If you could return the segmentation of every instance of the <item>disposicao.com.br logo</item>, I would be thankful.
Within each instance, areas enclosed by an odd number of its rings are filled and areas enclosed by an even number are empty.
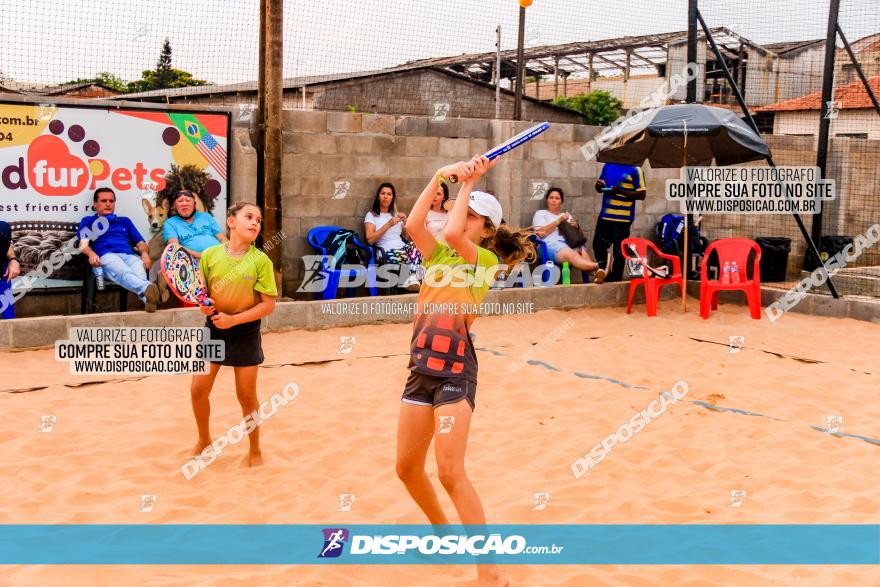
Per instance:
[[[528,546],[524,536],[516,534],[505,536],[497,533],[483,534],[447,534],[443,535],[431,534],[351,534],[347,528],[323,528],[323,546],[317,558],[337,558],[343,553],[345,544],[349,543],[348,554],[352,556],[365,555],[405,556],[410,555],[461,555],[470,556],[540,554],[560,554],[565,547],[560,545]]]
[[[501,264],[487,267],[483,266],[434,264],[425,269],[423,281],[429,286],[438,288],[448,286],[465,288],[489,286],[511,288],[520,283],[525,287],[557,285],[561,280],[561,269],[555,264],[542,264],[532,269],[525,263],[520,263],[511,268]],[[358,265],[340,264],[338,279],[334,282],[337,288],[354,288],[368,286],[373,282],[377,287],[406,287],[411,274],[408,265],[387,263],[365,267]],[[303,259],[305,270],[303,280],[297,291],[301,293],[322,293],[331,283],[333,258],[325,255],[304,255]]]

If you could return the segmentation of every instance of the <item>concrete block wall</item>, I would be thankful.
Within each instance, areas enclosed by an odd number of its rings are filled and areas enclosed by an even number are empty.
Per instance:
[[[437,103],[449,104],[448,117],[495,119],[495,91],[493,86],[468,80],[451,73],[429,68],[423,68],[322,83],[318,82],[305,87],[305,101],[302,94],[303,86],[286,87],[281,98],[284,108],[385,114],[434,116]],[[579,113],[526,99],[523,103],[523,120],[577,123],[583,119]],[[245,104],[256,105],[256,91],[243,91],[225,94],[188,95],[172,99],[172,101],[199,104],[234,106]],[[511,91],[503,89],[500,93],[500,115],[502,119],[512,119],[515,100]]]
[[[346,111],[354,107],[358,112],[391,113],[398,115],[411,115],[434,116],[436,103],[449,104],[448,116],[455,118],[472,118],[495,119],[495,91],[493,87],[464,80],[454,75],[431,69],[419,69],[363,79],[357,78],[347,82],[337,82],[316,88],[313,104],[314,109]],[[580,115],[524,99],[523,104],[523,120],[580,123]],[[500,115],[502,119],[509,119],[513,117],[514,97],[510,92],[500,92]]]
[[[834,138],[830,144],[826,177],[836,180],[836,199],[823,205],[823,234],[856,236],[864,233],[868,227],[880,221],[880,141]],[[789,280],[799,278],[806,251],[806,244],[791,213],[772,215],[706,215],[703,220],[703,233],[711,239],[737,237],[781,236],[792,239],[792,250],[788,260],[787,271]],[[764,135],[777,165],[802,166],[816,166],[816,136]],[[880,266],[880,245],[876,245],[864,252],[851,266]],[[801,215],[805,226],[810,232],[813,215]]]
[[[823,233],[834,234],[853,236],[864,233],[869,226],[880,222],[880,140],[862,140],[843,138],[833,138],[829,148],[829,157],[828,176],[837,180],[837,189],[838,199],[829,207],[831,212],[823,217]],[[866,267],[880,265],[880,245],[876,245],[862,253],[860,257],[852,266]]]
[[[292,297],[303,276],[302,256],[313,252],[304,239],[310,228],[321,225],[338,225],[363,233],[363,221],[380,183],[390,181],[396,186],[399,210],[408,212],[434,172],[443,165],[481,153],[530,126],[532,122],[454,118],[439,121],[427,116],[397,116],[329,111],[286,110],[284,114],[284,144],[282,188],[283,230],[288,237],[283,244],[284,294]],[[578,149],[601,131],[601,127],[557,123],[541,136],[504,156],[479,186],[499,196],[508,224],[521,227],[531,226],[533,213],[543,205],[542,195],[532,200],[535,183],[561,187],[566,192],[565,206],[580,222],[590,240],[602,199],[593,189],[602,164],[586,161]],[[664,179],[677,176],[678,171],[644,169],[649,188],[647,201],[638,203],[633,235],[652,237],[654,224],[666,213],[674,209],[664,197]],[[348,187],[343,198],[337,186]]]
[[[792,214],[754,215],[722,215],[712,214],[703,216],[702,227],[702,234],[711,240],[737,237],[754,239],[762,236],[785,237],[791,239],[791,251],[788,258],[787,273],[791,276],[796,275],[802,266],[806,250],[806,244]],[[771,149],[775,163],[780,166],[814,166],[816,155],[816,137],[807,137],[776,135],[763,135],[765,140]],[[809,232],[812,220],[809,216],[801,216]],[[765,161],[750,163],[746,166],[766,166]]]
[[[231,168],[228,184],[229,192],[233,201],[256,201],[257,179],[257,153],[252,142],[252,123],[256,115],[253,111],[241,111],[242,104],[236,104],[232,109],[232,135],[228,140]]]

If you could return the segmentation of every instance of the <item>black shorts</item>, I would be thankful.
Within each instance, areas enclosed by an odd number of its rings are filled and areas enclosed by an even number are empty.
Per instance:
[[[261,364],[264,360],[264,355],[261,346],[260,320],[236,325],[227,329],[220,329],[214,326],[209,316],[206,323],[210,330],[210,336],[212,340],[222,340],[225,344],[224,360],[211,362],[226,366],[253,366]]]
[[[463,378],[436,377],[411,371],[402,396],[402,401],[413,404],[430,406],[436,408],[442,405],[455,403],[463,399],[467,400],[473,411],[475,407],[476,384]]]

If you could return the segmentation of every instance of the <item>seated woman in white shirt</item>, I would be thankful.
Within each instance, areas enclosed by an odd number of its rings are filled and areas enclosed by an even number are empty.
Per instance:
[[[437,238],[442,232],[446,225],[448,218],[448,213],[443,207],[445,203],[449,198],[449,191],[446,183],[441,183],[437,190],[430,209],[427,214],[426,222],[426,226],[429,232]]]
[[[559,225],[566,221],[577,227],[577,223],[572,215],[562,210],[564,199],[563,191],[556,187],[551,187],[545,196],[545,209],[541,209],[535,212],[532,223],[539,238],[547,245],[548,259],[560,266],[567,261],[572,267],[584,271],[595,271],[594,283],[603,283],[606,273],[605,269],[600,268],[599,264],[593,261],[584,247],[580,247],[575,250],[568,246],[558,229]]]
[[[381,183],[378,189],[373,203],[364,220],[366,241],[369,245],[381,248],[385,254],[385,263],[410,264],[410,275],[403,284],[404,288],[415,291],[420,287],[420,283],[417,272],[421,264],[421,256],[412,242],[405,241],[406,235],[405,228],[406,214],[398,211],[396,205],[396,191],[392,183]]]

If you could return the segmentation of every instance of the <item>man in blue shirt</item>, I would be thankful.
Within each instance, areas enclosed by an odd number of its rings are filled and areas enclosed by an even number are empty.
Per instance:
[[[163,226],[163,237],[166,243],[175,242],[186,249],[197,259],[201,257],[201,253],[208,247],[223,243],[227,240],[224,232],[210,213],[197,211],[194,194],[188,190],[181,190],[175,195],[171,204],[174,214],[167,219]]]
[[[101,268],[105,277],[137,295],[145,304],[146,312],[155,312],[159,299],[159,290],[156,284],[149,282],[146,272],[151,264],[146,243],[129,218],[115,215],[115,192],[109,188],[98,188],[94,193],[93,199],[96,214],[81,219],[78,229],[78,235],[80,239],[80,249],[88,258],[90,264],[94,269]],[[104,233],[90,242],[84,235],[83,229],[90,228],[99,216],[108,221],[108,228]],[[133,255],[133,248],[137,249],[141,256]]]
[[[611,246],[611,267],[606,278],[608,282],[621,281],[623,274],[624,264],[621,249],[621,242],[629,237],[632,223],[635,217],[636,201],[645,200],[646,192],[644,176],[641,167],[606,163],[595,186],[596,191],[603,194],[602,206],[597,222],[592,243],[595,259],[600,261],[607,258],[607,250]]]

